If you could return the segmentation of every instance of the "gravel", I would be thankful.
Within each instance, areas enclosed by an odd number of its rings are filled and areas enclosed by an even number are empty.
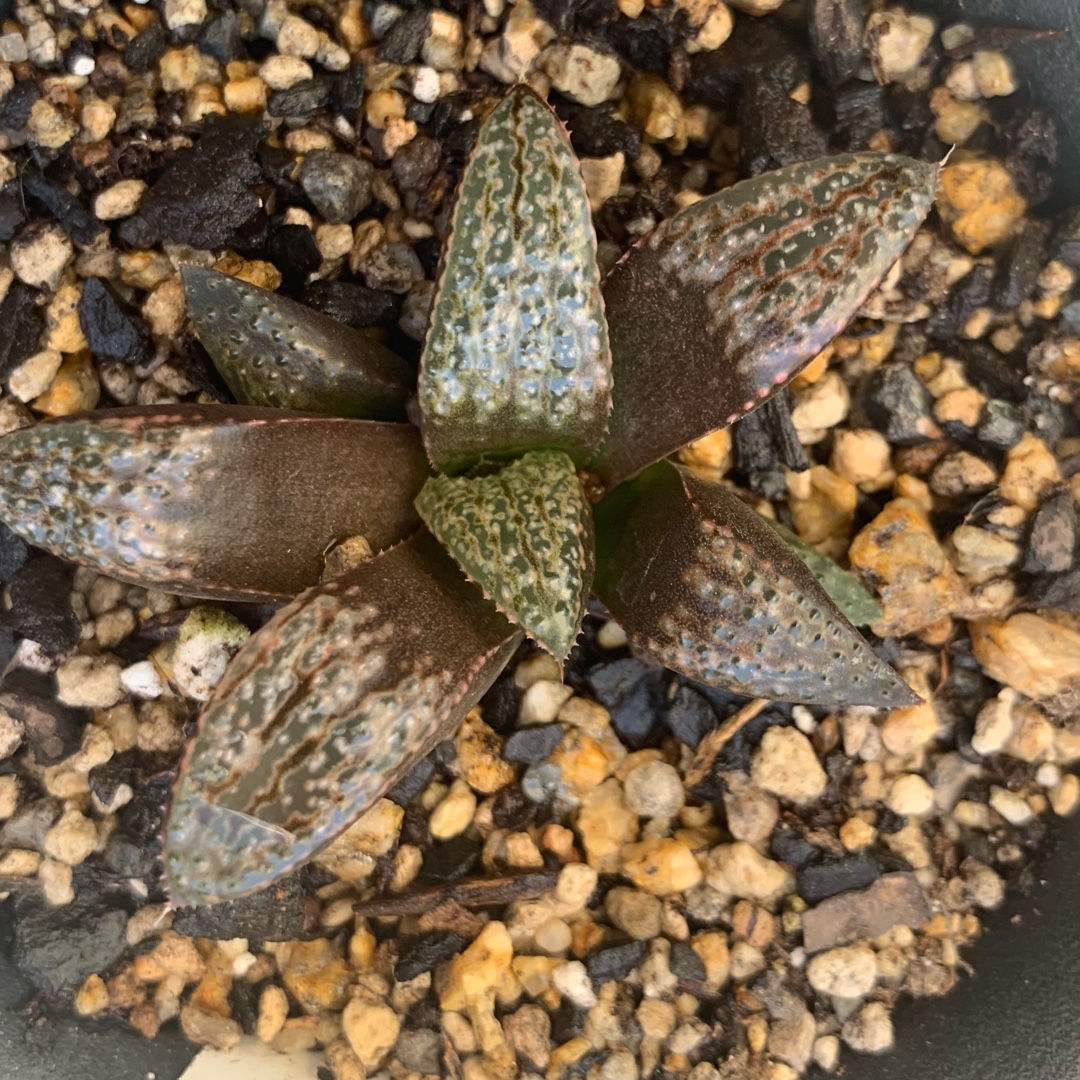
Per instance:
[[[244,901],[167,913],[159,857],[161,814],[190,722],[261,611],[229,606],[200,609],[40,557],[0,528],[0,580],[5,581],[0,699],[0,888],[13,893],[15,959],[45,995],[90,1017],[120,1017],[149,1037],[165,1024],[203,1045],[234,1047],[245,1029],[276,1050],[319,1047],[335,1080],[375,1073],[513,1070],[632,1078],[662,1069],[697,1080],[783,1078],[892,1046],[894,1000],[947,992],[981,920],[1023,876],[1047,815],[1076,812],[1078,654],[1075,487],[1080,431],[1071,407],[1080,370],[1077,215],[1042,212],[1056,147],[1049,118],[1014,93],[1018,78],[1000,42],[971,46],[925,17],[895,8],[866,15],[857,0],[812,0],[808,50],[762,0],[671,10],[620,0],[620,17],[584,29],[550,5],[489,5],[478,21],[424,8],[287,9],[169,0],[160,9],[126,8],[123,42],[19,7],[0,35],[0,236],[12,269],[0,272],[0,422],[5,430],[114,399],[135,405],[224,398],[187,335],[175,271],[185,261],[248,273],[354,327],[369,329],[415,360],[461,164],[500,85],[540,71],[586,169],[602,258],[612,261],[653,223],[737,178],[834,147],[892,149],[940,160],[946,139],[962,142],[944,173],[939,223],[930,223],[854,325],[795,383],[788,406],[684,454],[686,463],[767,498],[778,517],[855,569],[883,607],[874,642],[929,704],[892,712],[767,709],[716,750],[710,742],[746,702],[680,680],[631,654],[621,628],[593,617],[564,673],[550,657],[526,651],[464,726],[319,862]],[[386,902],[390,915],[353,915],[355,900]]]

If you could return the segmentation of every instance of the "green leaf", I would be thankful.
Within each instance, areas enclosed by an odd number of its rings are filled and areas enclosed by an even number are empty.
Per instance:
[[[483,456],[508,456],[531,449],[564,449],[579,463],[597,449],[605,431],[611,391],[610,356],[587,196],[567,135],[548,106],[524,85],[513,88],[481,127],[459,191],[421,363],[418,391],[425,445],[436,470],[457,471]]]
[[[790,548],[729,490],[665,461],[615,490],[596,509],[597,547],[596,591],[633,641],[668,666],[692,678],[738,693],[787,701],[828,705],[861,704],[889,707],[911,704],[919,700],[861,637]]]
[[[878,621],[882,616],[881,608],[871,595],[853,575],[839,566],[836,562],[799,538],[796,534],[780,523],[761,515],[761,520],[790,546],[808,568],[846,617],[854,626],[862,626]]]
[[[201,341],[240,404],[373,419],[404,420],[406,401],[415,382],[415,373],[405,361],[367,335],[292,300],[217,271],[187,265],[181,270],[188,310]]]
[[[610,487],[712,430],[734,423],[794,377],[849,321],[915,235],[935,196],[939,166],[897,156],[862,153],[805,162],[733,185],[685,209],[653,230],[617,264],[603,283],[612,349],[614,385],[610,430],[596,466]]]
[[[450,735],[509,660],[522,636],[464,577],[431,536],[423,532],[347,574],[309,590],[278,612],[237,654],[201,718],[198,730],[181,769],[165,829],[164,861],[171,898],[178,904],[212,903],[241,897],[274,881],[308,859],[341,832],[440,741]]]
[[[288,598],[320,580],[324,550],[335,541],[362,534],[375,550],[390,546],[420,525],[412,501],[429,473],[418,433],[409,425],[323,417],[246,407],[174,405],[166,407],[107,410],[38,424],[0,438],[0,517],[27,541],[120,580],[190,596],[242,600]]]
[[[565,659],[577,638],[591,585],[594,566],[591,509],[570,457],[558,451],[541,451],[528,453],[496,473],[474,477],[435,477],[429,480],[415,502],[424,522],[486,596],[558,659]]]

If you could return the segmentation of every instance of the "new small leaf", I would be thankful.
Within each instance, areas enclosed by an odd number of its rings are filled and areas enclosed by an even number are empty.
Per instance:
[[[487,597],[560,661],[568,655],[579,631],[593,576],[592,520],[589,503],[569,456],[553,450],[529,453],[496,473],[474,477],[433,477],[417,497],[416,506],[427,525],[471,579],[482,587]]]

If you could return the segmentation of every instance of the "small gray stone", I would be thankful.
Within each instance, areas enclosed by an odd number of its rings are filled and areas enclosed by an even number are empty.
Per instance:
[[[635,940],[644,941],[659,937],[661,930],[661,917],[662,905],[660,899],[640,890],[624,887],[617,887],[610,890],[605,901],[608,916],[614,925]]]
[[[107,971],[125,950],[126,912],[119,907],[111,907],[100,893],[81,889],[78,898],[66,908],[56,909],[45,897],[27,891],[15,898],[13,955],[17,966],[46,996],[55,997],[71,994],[91,973]]]
[[[1077,528],[1077,514],[1072,493],[1067,489],[1043,501],[1036,514],[1028,542],[1026,560],[1022,569],[1029,573],[1061,573],[1072,567]]]
[[[982,420],[977,430],[978,437],[983,442],[996,447],[1009,448],[1018,443],[1024,432],[1024,422],[1017,407],[1009,402],[992,398],[984,407]]]
[[[670,818],[677,814],[684,804],[685,798],[683,787],[678,771],[672,765],[659,761],[651,761],[631,770],[624,783],[624,795],[627,806],[638,815],[651,818]]]
[[[19,63],[28,60],[28,52],[26,43],[22,35],[16,31],[0,35],[0,61],[8,63]]]
[[[534,1004],[527,1004],[502,1019],[502,1025],[508,1042],[525,1065],[541,1072],[546,1071],[550,1061],[551,1039],[551,1019],[542,1007]]]
[[[527,799],[537,804],[543,804],[554,798],[560,789],[562,777],[561,770],[558,765],[548,762],[543,762],[529,767],[523,776],[521,785],[523,793]]]
[[[350,223],[371,201],[374,169],[370,162],[341,153],[325,150],[313,150],[305,157],[300,176],[302,187],[321,215],[331,224]]]
[[[415,283],[425,278],[423,268],[414,250],[405,243],[393,242],[378,245],[363,259],[358,268],[369,288],[402,294],[410,291]]]
[[[441,1069],[441,1038],[435,1030],[425,1029],[407,1029],[402,1032],[394,1050],[394,1055],[399,1063],[411,1072],[426,1075],[438,1075]]]
[[[812,1014],[804,1007],[799,1015],[793,1018],[776,1020],[770,1023],[767,1046],[768,1052],[774,1058],[790,1066],[800,1074],[805,1071],[810,1062],[813,1050],[816,1028]]]
[[[753,993],[764,1005],[771,1020],[796,1020],[807,1010],[803,998],[785,983],[783,974],[775,969],[771,969],[752,986]]]
[[[60,815],[61,809],[57,801],[50,798],[40,798],[24,807],[8,820],[0,831],[0,846],[43,851],[46,834]]]
[[[808,953],[834,948],[865,938],[874,938],[898,925],[915,927],[932,917],[925,893],[912,873],[901,872],[884,875],[866,889],[845,893],[829,898],[803,914],[802,920],[805,946]]]
[[[864,1053],[882,1053],[892,1048],[894,1041],[894,1030],[891,1017],[886,1006],[880,1002],[871,1002],[844,1023],[841,1034],[845,1043],[855,1050]]]
[[[420,281],[413,286],[403,302],[399,327],[407,336],[419,342],[423,342],[434,297],[435,283],[430,281]]]

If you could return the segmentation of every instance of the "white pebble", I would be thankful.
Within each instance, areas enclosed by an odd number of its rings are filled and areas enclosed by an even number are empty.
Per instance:
[[[73,707],[107,708],[117,703],[123,695],[120,679],[121,666],[115,658],[107,655],[96,656],[74,655],[56,670],[57,698],[62,703]]]
[[[326,35],[320,35],[320,42],[315,57],[316,62],[325,69],[331,71],[342,71],[348,68],[351,62],[351,56],[347,49],[335,42]]]
[[[529,686],[522,698],[519,710],[519,722],[523,725],[534,725],[550,723],[556,719],[563,704],[573,696],[572,688],[554,680],[541,679]]]
[[[0,61],[7,63],[19,63],[28,60],[28,52],[26,43],[21,34],[15,31],[0,35]]]
[[[552,972],[552,981],[556,990],[564,997],[580,1008],[589,1009],[597,1004],[597,998],[593,989],[584,964],[579,961],[572,961],[555,968]]]
[[[891,1017],[885,1005],[880,1002],[872,1002],[866,1005],[843,1025],[841,1035],[844,1041],[853,1049],[863,1053],[882,1053],[892,1048],[894,1044],[894,1030]]]
[[[1056,787],[1061,781],[1063,773],[1059,765],[1049,763],[1045,763],[1040,765],[1036,773],[1036,781],[1040,786],[1048,789]]]
[[[830,950],[819,954],[811,959],[806,969],[807,977],[814,990],[823,995],[850,999],[863,997],[873,989],[877,976],[877,966],[874,951],[865,945],[855,945]]]
[[[62,354],[58,350],[46,349],[32,355],[27,358],[12,371],[8,381],[9,390],[19,401],[30,402],[44,392],[48,388],[59,369],[63,360]]]
[[[923,15],[909,14],[901,7],[892,7],[871,14],[867,20],[867,33],[873,33],[876,40],[876,52],[877,68],[884,83],[893,82],[912,71],[918,66],[934,34],[935,26],[933,19]],[[877,32],[883,23],[888,23],[888,32]]]
[[[613,650],[625,647],[628,643],[628,637],[624,629],[614,620],[609,620],[602,625],[597,633],[597,643],[601,648]]]
[[[516,688],[521,691],[525,691],[532,685],[542,679],[558,682],[561,680],[561,672],[557,661],[549,654],[545,652],[537,652],[519,664],[514,673],[514,683]]]
[[[556,89],[584,105],[596,106],[613,96],[620,79],[621,71],[619,61],[611,55],[599,52],[582,44],[560,44],[552,46],[545,51],[541,65]]]
[[[761,744],[752,761],[751,774],[754,781],[760,788],[780,798],[796,803],[808,803],[824,794],[828,779],[808,738],[793,727],[771,727],[764,734]]]
[[[282,54],[301,57],[307,59],[314,58],[318,52],[320,43],[318,31],[309,23],[297,15],[289,14],[284,19],[278,32],[276,44]]]
[[[55,33],[47,20],[43,16],[27,28],[26,43],[29,60],[38,68],[48,68],[57,63],[60,58],[59,44]]]
[[[71,865],[52,859],[44,859],[38,869],[37,877],[42,886],[43,893],[47,902],[56,906],[70,904],[74,899],[73,877]]]
[[[151,699],[159,697],[164,691],[165,686],[157,667],[149,660],[144,660],[131,665],[121,671],[120,678],[121,685],[126,692],[136,697]]]
[[[972,902],[978,907],[989,910],[995,909],[1003,903],[1005,896],[1005,885],[1003,879],[990,867],[973,860],[967,860],[964,869],[967,890]]]
[[[9,818],[16,812],[21,787],[19,779],[12,775],[0,776],[0,822]]]
[[[147,189],[147,183],[140,179],[128,179],[120,181],[99,193],[94,200],[94,214],[100,221],[111,221],[127,217],[135,212],[143,195]]]
[[[436,807],[429,818],[429,831],[435,840],[446,840],[458,836],[468,828],[472,821],[476,811],[477,799],[470,787],[461,779],[455,779],[446,797]]]
[[[173,678],[181,692],[198,701],[208,700],[213,690],[223,675],[228,663],[251,634],[248,628],[235,617],[220,609],[209,607],[198,607],[193,609],[181,625],[173,655]]]
[[[668,819],[674,817],[685,803],[685,795],[678,771],[672,765],[659,761],[650,761],[630,771],[624,782],[624,798],[627,806],[635,813],[643,817]]]
[[[259,68],[259,76],[271,90],[285,90],[313,77],[313,69],[302,58],[278,54],[268,57]]]
[[[974,53],[972,59],[974,78],[983,97],[1009,96],[1017,90],[1016,76],[1009,58],[1001,52],[980,50]]]
[[[69,866],[75,866],[84,861],[93,851],[97,844],[98,836],[93,821],[76,810],[69,810],[49,829],[45,836],[43,846],[44,854]]]
[[[565,908],[567,913],[580,910],[585,906],[597,885],[598,871],[584,863],[569,863],[561,869],[555,889],[555,898]]]
[[[792,709],[792,718],[797,729],[803,734],[809,737],[813,735],[816,730],[818,725],[816,720],[813,715],[807,707],[803,705],[795,705]]]
[[[1075,774],[1066,774],[1058,785],[1049,791],[1049,800],[1054,813],[1061,817],[1071,816],[1080,804],[1080,781]]]
[[[433,68],[426,65],[420,65],[415,72],[412,91],[413,97],[418,101],[424,103],[433,103],[439,98],[440,86],[439,73]]]
[[[207,18],[207,7],[206,0],[165,0],[165,18],[168,28],[174,30],[183,27],[201,24]]]
[[[920,816],[929,812],[934,806],[934,790],[924,778],[916,774],[904,774],[895,779],[890,790],[887,805],[894,813],[904,816]]]
[[[0,761],[5,759],[15,752],[22,742],[24,728],[22,722],[13,717],[5,709],[0,709]]]
[[[567,923],[561,919],[551,917],[539,926],[534,935],[534,942],[538,949],[551,956],[564,955],[570,946],[572,938],[571,930]]]
[[[834,1035],[823,1035],[816,1039],[813,1046],[813,1059],[815,1064],[826,1073],[831,1073],[836,1069],[839,1063],[840,1047],[840,1040]]]
[[[36,288],[44,288],[55,291],[65,267],[74,255],[74,245],[60,225],[50,222],[34,223],[23,230],[10,246],[11,267],[22,282]]]
[[[991,787],[989,802],[991,807],[1010,823],[1016,826],[1022,826],[1028,824],[1034,819],[1035,815],[1027,801],[1021,796],[1004,788],[995,785]]]

